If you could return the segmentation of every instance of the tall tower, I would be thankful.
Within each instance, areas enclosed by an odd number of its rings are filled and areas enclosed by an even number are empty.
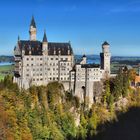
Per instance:
[[[36,41],[36,25],[33,15],[32,18],[29,31],[30,37],[30,41]]]
[[[105,41],[102,45],[102,53],[100,54],[101,60],[101,70],[102,68],[105,72],[105,75],[108,75],[109,77],[110,73],[110,64],[111,54],[109,49],[110,47],[109,43]]]
[[[82,58],[82,62],[81,60],[80,64],[86,64],[87,62],[87,58],[85,54],[84,54]]]
[[[44,31],[44,34],[42,44],[43,53],[47,55],[48,53],[48,42],[46,34],[46,31]]]

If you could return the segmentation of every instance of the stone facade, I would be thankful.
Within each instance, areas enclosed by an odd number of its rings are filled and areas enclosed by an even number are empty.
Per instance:
[[[103,86],[103,82],[106,78],[110,77],[110,62],[111,54],[109,50],[109,44],[106,42],[105,41],[102,45],[102,53],[100,54],[101,58],[101,66],[96,64],[87,64],[86,60],[86,56],[84,55],[82,58],[81,62],[76,64],[75,65],[73,69],[70,73],[70,89],[74,95],[79,97],[81,99],[81,103],[82,102],[86,100],[88,102],[89,106],[93,103],[97,101],[96,100],[98,97],[102,92]]]
[[[50,82],[54,81],[58,81],[64,83],[65,89],[69,91],[69,71],[71,71],[73,67],[74,63],[74,56],[73,51],[69,42],[67,43],[60,43],[48,42],[47,40],[46,33],[44,33],[43,41],[41,42],[36,40],[36,25],[33,17],[32,19],[29,32],[30,34],[30,40],[20,40],[19,38],[16,46],[14,50],[15,60],[15,61],[14,82],[18,83],[19,87],[27,89],[28,88],[32,85],[46,85]]]
[[[29,31],[30,36],[30,40],[21,40],[18,38],[17,44],[14,50],[15,59],[15,63],[14,82],[18,83],[19,87],[27,89],[32,85],[46,85],[50,82],[55,81],[61,82],[64,85],[65,89],[71,91],[74,95],[79,97],[81,102],[85,102],[85,98],[89,103],[89,105],[95,102],[99,94],[101,94],[102,86],[102,80],[109,76],[110,76],[110,62],[111,54],[109,50],[109,45],[106,41],[102,45],[102,53],[100,54],[101,58],[101,66],[96,64],[87,64],[87,59],[84,54],[80,63],[74,63],[74,56],[72,48],[70,43],[60,43],[48,42],[46,32],[44,33],[43,42],[36,40],[36,31],[37,31],[35,22],[33,17],[32,19]]]

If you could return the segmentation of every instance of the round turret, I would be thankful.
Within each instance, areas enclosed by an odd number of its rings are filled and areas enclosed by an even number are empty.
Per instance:
[[[105,53],[109,53],[109,48],[110,44],[106,41],[102,44],[102,52]]]

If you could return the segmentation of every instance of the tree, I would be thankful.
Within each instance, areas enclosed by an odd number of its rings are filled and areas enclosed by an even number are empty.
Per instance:
[[[123,87],[123,76],[121,71],[116,77],[114,81],[114,85],[113,94],[116,102],[122,95]]]
[[[112,101],[113,97],[112,99],[113,95],[111,95],[110,86],[110,81],[108,79],[105,83],[105,91],[103,97],[104,103],[106,106],[106,103],[109,107],[110,105],[113,100]]]

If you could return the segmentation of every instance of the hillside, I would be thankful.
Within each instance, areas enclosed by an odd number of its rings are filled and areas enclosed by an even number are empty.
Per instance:
[[[13,75],[14,67],[14,65],[3,65],[1,66],[0,64],[0,80],[3,80],[6,75]]]
[[[140,107],[133,107],[131,108],[126,112],[118,116],[118,121],[116,121],[112,123],[106,123],[105,126],[106,124],[106,129],[102,132],[97,135],[98,136],[93,137],[93,139],[98,140],[139,140],[140,138],[140,132],[139,134],[140,126],[140,119],[139,121],[140,115]]]
[[[140,93],[139,89],[136,89],[135,92],[130,88],[128,83],[134,77],[134,73],[131,70],[126,73],[120,72],[116,78],[105,81],[105,91],[102,95],[102,99],[101,102],[96,103],[89,109],[85,103],[80,103],[78,98],[74,96],[70,93],[65,91],[63,85],[57,82],[50,83],[46,86],[38,86],[40,87],[33,86],[26,90],[19,90],[16,84],[12,84],[12,77],[6,76],[4,80],[0,82],[0,137],[2,140],[6,139],[7,140],[42,140],[46,139],[55,140],[74,140],[97,139],[111,138],[116,135],[117,136],[118,134],[123,135],[123,138],[127,138],[130,135],[132,139],[136,136],[138,131],[133,131],[132,130],[133,134],[129,133],[125,133],[131,131],[130,126],[133,130],[138,129],[139,115],[138,113],[135,117],[130,114],[134,114],[138,111],[137,109],[133,111],[132,107],[140,107]],[[132,123],[134,120],[134,124]]]

